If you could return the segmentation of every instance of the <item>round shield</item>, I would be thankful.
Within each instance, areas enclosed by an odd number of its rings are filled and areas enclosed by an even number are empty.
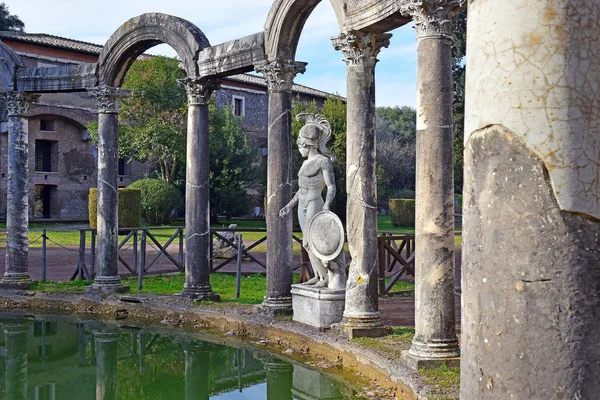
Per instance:
[[[333,260],[339,255],[343,248],[344,244],[344,229],[341,220],[333,213],[329,211],[321,211],[314,216],[309,222],[307,231],[309,248],[316,254],[319,259],[326,261]]]

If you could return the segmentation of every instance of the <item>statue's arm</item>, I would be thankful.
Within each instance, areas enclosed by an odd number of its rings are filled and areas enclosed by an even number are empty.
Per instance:
[[[298,196],[299,196],[297,191],[294,196],[290,202],[280,210],[279,216],[282,217],[288,214],[295,205],[297,205],[297,204],[299,200]]]
[[[326,167],[323,168],[323,175],[325,184],[327,188],[327,192],[326,197],[323,208],[324,211],[329,211],[330,205],[334,198],[336,193],[335,177],[334,176],[333,165],[331,161],[327,160],[326,163]]]

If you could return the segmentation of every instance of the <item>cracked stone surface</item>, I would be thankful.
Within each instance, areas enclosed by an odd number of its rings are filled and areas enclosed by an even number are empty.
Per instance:
[[[600,392],[600,242],[600,224],[585,216],[561,210],[554,197],[548,173],[542,160],[518,135],[502,126],[494,125],[471,135],[465,151],[465,175],[463,229],[461,399],[477,399],[537,398],[542,399],[594,399]],[[531,379],[534,374],[544,379]]]
[[[467,42],[467,85],[465,129],[465,144],[474,131],[493,124],[501,124],[519,136],[543,161],[548,171],[553,192],[561,209],[600,218],[600,136],[598,132],[600,64],[596,61],[600,58],[600,4],[594,0],[569,1],[555,0],[540,2],[521,0],[510,0],[502,2],[472,1],[469,6],[469,26]]]

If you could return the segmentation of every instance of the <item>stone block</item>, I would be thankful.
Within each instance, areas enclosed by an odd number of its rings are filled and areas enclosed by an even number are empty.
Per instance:
[[[328,328],[333,324],[341,322],[345,304],[345,289],[339,289],[333,290],[325,288],[315,288],[311,286],[297,284],[292,286],[291,292],[292,296],[293,320],[299,322],[319,328]]]
[[[460,368],[460,357],[432,358],[423,358],[412,355],[407,351],[402,351],[402,359],[407,366],[416,371],[427,369],[431,369],[441,367],[445,365],[450,368]]]

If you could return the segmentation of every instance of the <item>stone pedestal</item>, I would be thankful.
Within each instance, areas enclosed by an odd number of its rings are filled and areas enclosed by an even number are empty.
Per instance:
[[[299,364],[295,364],[293,370],[293,383],[292,392],[293,398],[298,399],[331,400],[344,398],[337,382],[332,380],[330,377],[317,370],[307,368]]]
[[[339,289],[315,288],[312,286],[297,284],[292,286],[291,292],[292,296],[293,316],[293,320],[299,322],[319,328],[328,328],[333,324],[341,322],[343,314],[345,302],[345,289]]]
[[[40,96],[22,92],[5,92],[8,109],[8,163],[7,212],[6,229],[7,233],[6,254],[6,265],[4,277],[0,283],[0,288],[21,289],[26,289],[31,282],[28,270],[28,215],[29,211],[28,190],[29,179],[28,152],[28,122],[27,113],[29,106]]]
[[[293,277],[292,266],[292,214],[280,217],[279,212],[292,198],[291,172],[292,146],[291,124],[292,120],[291,104],[293,80],[297,73],[304,73],[306,63],[279,60],[275,60],[257,66],[256,71],[264,74],[269,89],[268,132],[267,200],[266,211],[267,237],[267,282],[266,293],[263,303],[255,309],[259,312],[267,315],[292,314],[291,287]]]

